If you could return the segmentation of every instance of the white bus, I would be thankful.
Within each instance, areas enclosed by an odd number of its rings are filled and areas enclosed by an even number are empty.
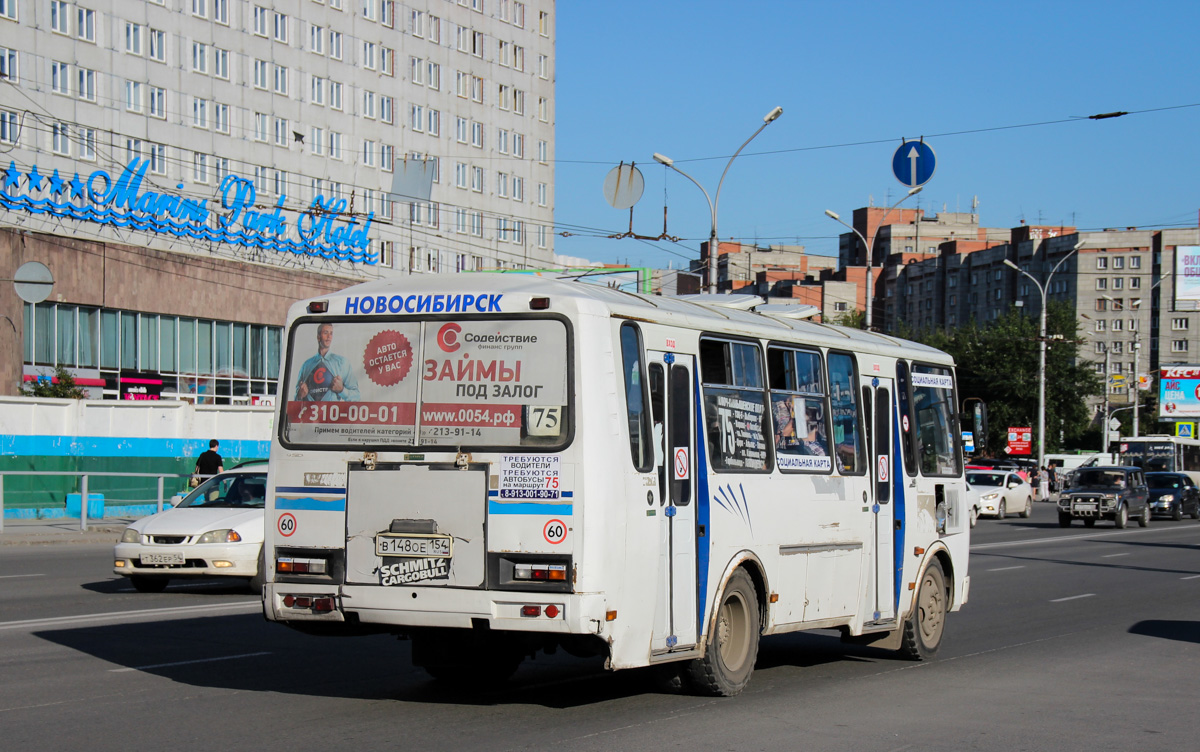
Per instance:
[[[269,468],[264,609],[268,618],[314,634],[388,632],[412,639],[412,661],[439,679],[504,678],[539,648],[603,656],[610,670],[663,664],[662,673],[704,694],[735,695],[750,680],[760,636],[814,628],[840,628],[847,638],[889,647],[916,659],[932,657],[940,646],[946,614],[967,602],[969,532],[952,359],[940,351],[887,336],[809,322],[800,307],[738,310],[759,298],[709,295],[697,301],[637,295],[589,284],[519,275],[479,274],[368,283],[291,307],[284,373]]]
[[[1141,467],[1145,472],[1181,472],[1187,474],[1200,483],[1200,440],[1167,435],[1149,435],[1137,437],[1121,437],[1117,443],[1120,465]]]

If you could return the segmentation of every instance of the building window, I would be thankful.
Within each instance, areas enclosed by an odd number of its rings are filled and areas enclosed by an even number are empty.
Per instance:
[[[1141,258],[1138,256],[1133,256],[1129,258],[1129,269],[1141,269]]]
[[[380,95],[380,119],[385,123],[392,124],[394,117],[394,101],[392,97]]]
[[[544,164],[548,162],[548,147],[547,142],[543,140],[538,140],[538,162]]]
[[[430,136],[440,136],[440,111],[430,109],[428,113],[428,126],[427,130]]]
[[[342,44],[343,38],[341,32],[329,31],[329,53],[330,57],[336,60],[342,60],[343,54],[343,48]]]
[[[394,146],[386,144],[381,144],[380,149],[380,163],[381,169],[385,172],[393,172],[394,166]]]
[[[483,148],[483,124],[476,122],[471,122],[471,145],[477,148]]]
[[[1185,340],[1172,340],[1171,347],[1171,352],[1176,353],[1181,353],[1188,352],[1188,340],[1184,339]]]
[[[525,109],[525,92],[521,90],[513,89],[513,112],[518,115],[524,115]]]
[[[1117,270],[1124,268],[1124,257],[1118,257],[1112,257],[1112,269]]]
[[[512,181],[512,196],[513,200],[520,202],[524,200],[524,179],[520,177],[514,177]]]
[[[51,0],[50,5],[51,27],[52,31],[62,34],[69,34],[69,28],[70,12],[68,3],[64,0]],[[15,0],[11,0],[12,5],[15,7]],[[1,5],[5,0],[0,0]]]
[[[208,162],[209,158],[208,155],[200,153],[194,153],[193,166],[193,181],[199,183],[207,183],[209,179]]]
[[[274,65],[274,91],[279,94],[287,96],[289,88],[288,83],[289,75],[288,68],[280,65]]]
[[[376,70],[377,66],[377,47],[376,43],[363,41],[362,46],[362,66],[369,70]]]
[[[410,105],[410,128],[416,132],[423,132],[424,128],[424,108],[420,105]]]
[[[544,207],[547,205],[547,198],[548,188],[546,183],[538,183],[537,190],[537,201],[539,206]]]
[[[1106,330],[1106,320],[1102,319],[1095,320],[1095,332],[1102,332]]]
[[[276,11],[273,15],[273,36],[276,41],[286,44],[289,38],[288,35],[289,19],[287,15],[281,14]]]
[[[330,81],[329,86],[329,106],[333,109],[341,111],[343,108],[343,84],[339,82]]]
[[[517,158],[524,158],[524,138],[523,134],[515,133],[514,132],[512,142],[512,155]]]
[[[1189,330],[1189,319],[1181,317],[1172,319],[1172,330],[1177,331]]]
[[[289,145],[290,128],[288,119],[275,117],[274,120],[274,141],[275,145],[287,148]]]
[[[460,162],[455,164],[455,185],[459,188],[467,188],[468,184],[468,165]]]
[[[269,115],[262,113],[255,113],[254,118],[254,140],[261,142],[266,142],[268,138],[269,120]]]
[[[376,93],[364,89],[362,103],[362,116],[369,119],[375,119],[376,115]]]
[[[213,47],[213,75],[224,80],[229,80],[229,51]]]
[[[485,188],[484,181],[484,172],[482,167],[471,167],[471,190],[477,192],[483,192]]]
[[[192,0],[192,15],[203,18],[208,18],[208,0]]]
[[[498,197],[508,197],[508,193],[509,177],[507,173],[499,172],[497,174],[497,184],[496,188]]]
[[[51,90],[58,94],[69,95],[69,67],[67,63],[51,62]],[[16,52],[11,50],[12,59],[16,60]]]
[[[8,144],[16,144],[20,133],[20,120],[16,112],[5,110],[0,110],[0,142]]]
[[[1124,285],[1124,278],[1120,277],[1113,277],[1112,280],[1112,290],[1118,290],[1123,289]]]
[[[208,128],[208,101],[200,98],[193,98],[193,126],[200,128]]]
[[[324,55],[324,27],[314,25],[310,25],[310,51],[319,55]]]
[[[143,54],[142,25],[127,22],[125,25],[125,49],[126,53],[140,56]],[[52,26],[53,24],[53,3],[52,5]]]
[[[1141,289],[1140,281],[1141,281],[1139,277],[1130,277],[1129,280],[1129,285],[1128,285],[1130,289]]]
[[[132,112],[143,112],[143,86],[141,82],[130,81],[126,81],[126,109]]]
[[[310,137],[310,147],[314,155],[324,155],[324,142],[325,134],[323,129],[318,127],[312,127]]]
[[[255,59],[253,66],[253,86],[258,89],[267,89],[269,85],[270,64],[267,61]]]
[[[213,106],[213,127],[216,132],[227,134],[230,132],[230,110],[229,105],[218,103]]]
[[[1096,259],[1096,270],[1108,270],[1108,258],[1104,256],[1098,256]]]
[[[1108,282],[1107,278],[1101,278],[1097,278],[1096,283],[1096,290],[1108,290]]]
[[[77,37],[82,40],[89,42],[95,42],[95,10],[80,8],[77,11]]]
[[[77,93],[79,98],[88,101],[96,102],[96,72],[85,68],[77,68]]]
[[[375,142],[370,140],[364,140],[362,147],[362,161],[365,166],[371,167],[375,167],[376,147]]]
[[[64,123],[54,123],[52,126],[52,149],[56,154],[65,155],[70,155],[70,149],[69,126]]]
[[[258,36],[267,37],[270,18],[270,10],[261,6],[255,6],[253,10],[253,33]]]
[[[193,53],[192,68],[193,72],[203,73],[207,73],[208,65],[207,45],[202,43],[193,43]]]
[[[333,159],[342,159],[342,134],[337,132],[329,131],[329,157]]]
[[[159,62],[166,62],[166,43],[167,37],[164,31],[151,29],[149,32],[149,54],[150,58]]]
[[[162,144],[151,144],[148,148],[151,173],[162,175],[166,175],[166,146]]]

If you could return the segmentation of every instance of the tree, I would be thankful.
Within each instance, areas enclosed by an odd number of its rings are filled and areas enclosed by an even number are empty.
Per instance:
[[[82,399],[87,398],[88,394],[82,387],[78,386],[73,375],[63,365],[56,365],[52,380],[43,375],[29,386],[22,386],[19,391],[23,396],[32,397],[40,397]]]
[[[830,319],[829,324],[851,328],[866,329],[866,319],[865,310],[853,310],[842,313]]]
[[[913,338],[950,353],[956,360],[960,400],[978,396],[988,405],[988,447],[993,452],[1003,452],[1008,427],[1032,427],[1036,436],[1039,380],[1038,367],[1038,318],[1020,313],[1015,307],[982,328],[975,320],[960,329],[920,333]],[[1091,415],[1086,403],[1088,397],[1102,394],[1104,385],[1092,362],[1079,358],[1079,329],[1073,308],[1068,304],[1051,302],[1047,309],[1047,333],[1045,419],[1045,453],[1060,451],[1065,445],[1081,449],[1087,441]]]

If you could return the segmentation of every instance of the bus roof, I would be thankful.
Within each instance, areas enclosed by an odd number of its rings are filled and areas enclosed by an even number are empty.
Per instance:
[[[949,364],[953,361],[946,353],[929,346],[880,333],[821,323],[778,314],[779,306],[771,305],[769,314],[734,308],[713,298],[728,298],[730,304],[744,305],[747,298],[756,298],[765,307],[766,301],[753,295],[697,296],[693,299],[633,293],[573,279],[517,273],[491,274],[468,273],[452,275],[424,275],[398,280],[376,280],[292,304],[288,321],[307,315],[309,302],[327,301],[327,316],[407,315],[414,313],[529,313],[531,300],[536,297],[550,297],[550,312],[574,312],[607,315],[714,333],[786,340],[800,339],[811,344],[902,357],[917,357],[934,362]],[[386,311],[378,306],[380,299],[388,307]],[[457,308],[448,308],[455,298]],[[481,296],[488,301],[480,305]],[[473,301],[464,305],[463,298]]]

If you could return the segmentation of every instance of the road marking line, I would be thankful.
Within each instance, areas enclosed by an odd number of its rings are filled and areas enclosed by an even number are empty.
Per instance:
[[[1012,566],[993,569],[985,570],[988,572],[997,572],[1013,570],[1021,569],[1026,567],[1023,565],[1016,566]]]
[[[1095,597],[1095,594],[1083,594],[1057,599],[1053,599],[1048,602],[1055,603],[1062,602],[1085,598],[1091,597]]]
[[[1200,575],[1191,575],[1193,576],[1182,577],[1181,580],[1185,580],[1200,579]]]
[[[115,673],[139,671],[204,663],[270,655],[269,651],[258,652],[238,655],[183,661],[157,664],[135,667],[127,667],[108,670]]]
[[[1006,541],[971,545],[969,550],[974,551],[1025,545],[1068,541],[1091,540],[1121,535],[1136,534],[1146,535],[1159,533],[1180,532],[1184,533],[1198,530],[1200,527],[1193,528],[1187,527],[1171,527],[1157,526],[1151,529],[1116,530],[1106,533],[1083,533],[1076,535],[1070,535],[1014,541]]]
[[[39,577],[46,576],[43,574],[21,574],[19,575],[8,575],[0,576],[0,579],[19,578],[35,577]]]
[[[241,601],[222,604],[151,609],[117,612],[100,613],[61,617],[4,622],[0,622],[0,630],[46,627],[100,621],[113,621],[150,616],[184,616],[211,612],[261,610],[262,605],[260,600],[253,601]]]
[[[1128,553],[1117,553],[1113,554],[1105,555],[1105,556],[1101,558],[1112,558],[1124,556],[1128,556],[1130,554]]]

